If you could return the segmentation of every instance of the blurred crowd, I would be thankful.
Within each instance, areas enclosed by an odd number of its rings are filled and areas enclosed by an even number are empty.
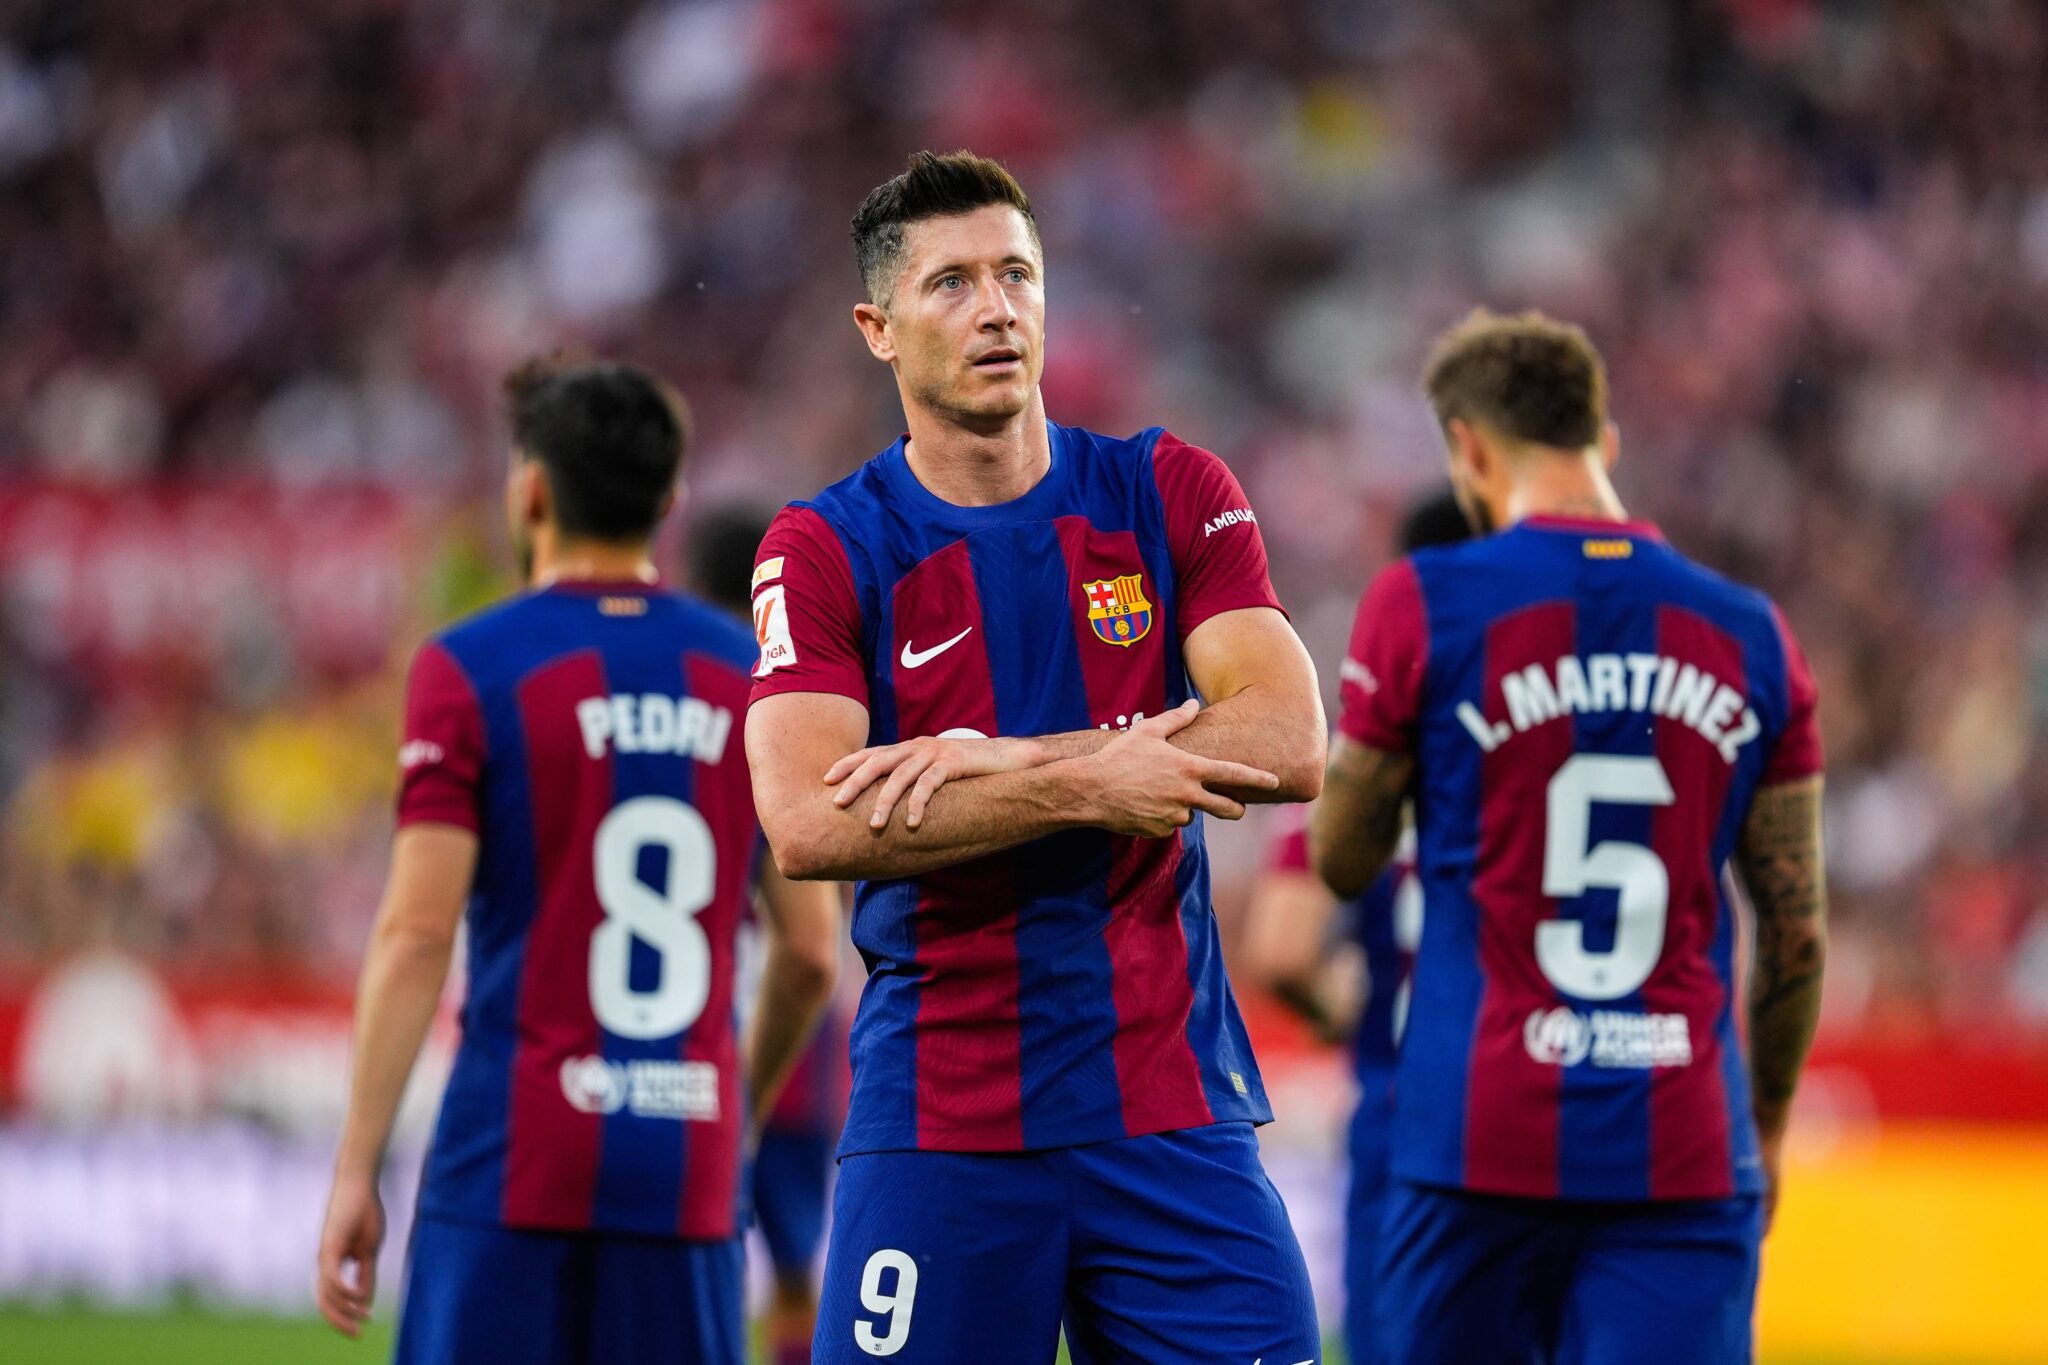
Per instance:
[[[658,369],[685,389],[697,419],[686,511],[806,495],[894,438],[894,389],[854,335],[850,211],[912,148],[968,146],[1005,159],[1034,196],[1049,256],[1049,407],[1055,419],[1121,432],[1158,422],[1225,455],[1251,491],[1283,598],[1330,677],[1356,600],[1409,500],[1441,479],[1439,447],[1414,381],[1430,336],[1475,304],[1542,307],[1585,324],[1611,363],[1624,499],[1689,553],[1778,594],[1822,684],[1837,913],[1829,1026],[1916,1030],[2048,1023],[2048,9],[2018,0],[1952,5],[1804,0],[1396,4],[1372,0],[1047,0],[1018,8],[918,0],[14,0],[0,7],[0,666],[0,978],[87,944],[116,941],[180,969],[346,974],[359,951],[386,843],[398,674],[422,633],[497,587],[495,377],[526,352],[573,340]],[[48,519],[6,513],[58,489],[106,509],[222,484],[285,490],[266,511],[289,541],[298,508],[345,487],[391,500],[377,562],[400,570],[375,657],[319,648],[319,623],[279,634],[261,561],[206,600],[223,625],[109,653],[50,639],[51,602]],[[188,574],[193,545],[160,539],[93,589],[179,622],[190,601],[140,590]],[[1252,869],[1253,839],[1222,840],[1225,910]],[[252,528],[223,518],[195,538],[239,542]]]

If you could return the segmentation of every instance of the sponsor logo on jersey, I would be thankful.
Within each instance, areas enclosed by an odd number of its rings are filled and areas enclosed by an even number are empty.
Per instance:
[[[1228,510],[1204,524],[1205,539],[1234,525],[1254,523],[1256,519],[1252,510],[1247,507]]]
[[[1602,712],[1645,712],[1681,722],[1715,747],[1730,766],[1738,760],[1741,748],[1761,734],[1761,720],[1737,689],[1693,665],[1665,655],[1600,653],[1584,658],[1566,654],[1551,664],[1533,663],[1501,677],[1501,703],[1508,719],[1489,723],[1473,701],[1460,702],[1455,715],[1483,750],[1490,752],[1516,735],[1569,715]]]
[[[566,1102],[581,1112],[609,1115],[622,1110],[639,1117],[692,1121],[715,1121],[720,1114],[717,1066],[712,1062],[647,1059],[620,1062],[593,1055],[566,1059],[560,1069],[560,1082]]]
[[[786,560],[786,556],[775,556],[764,560],[755,568],[751,583],[751,589],[757,589],[765,583],[780,577]]]
[[[423,765],[439,763],[445,758],[445,751],[438,743],[425,739],[414,739],[404,743],[399,751],[399,763],[402,769],[409,770]]]
[[[620,753],[674,754],[713,764],[722,760],[734,722],[730,710],[693,698],[676,698],[656,693],[587,698],[577,704],[576,715],[589,758],[601,759],[609,748]]]
[[[912,641],[906,639],[900,658],[901,665],[906,669],[917,669],[947,651],[973,631],[973,627],[969,626],[949,639],[922,651],[916,650]]]
[[[753,677],[761,678],[778,669],[794,665],[798,660],[790,630],[785,602],[786,584],[774,583],[761,589],[754,595],[752,612],[756,636],[761,652]],[[780,560],[770,560],[762,566],[779,565]]]
[[[1656,1067],[1690,1065],[1693,1059],[1687,1016],[1680,1013],[1648,1014],[1617,1010],[1597,1010],[1586,1014],[1566,1006],[1532,1010],[1523,1029],[1525,1048],[1532,1059],[1542,1065],[1574,1066],[1584,1062],[1605,1069],[1648,1069]]]
[[[1152,604],[1145,597],[1141,573],[1119,576],[1113,579],[1084,583],[1083,588],[1090,624],[1098,638],[1110,644],[1127,647],[1141,640],[1149,631],[1154,616]]]

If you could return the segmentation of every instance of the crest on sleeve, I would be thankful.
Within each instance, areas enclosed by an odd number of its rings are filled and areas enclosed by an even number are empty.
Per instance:
[[[1098,638],[1110,644],[1127,647],[1136,643],[1146,635],[1153,621],[1153,606],[1145,597],[1141,572],[1083,584],[1090,624]]]

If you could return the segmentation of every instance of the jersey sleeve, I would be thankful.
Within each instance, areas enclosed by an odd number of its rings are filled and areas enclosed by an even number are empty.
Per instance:
[[[1349,648],[1340,668],[1340,733],[1351,740],[1386,752],[1412,752],[1428,651],[1428,627],[1420,583],[1411,560],[1404,559],[1382,571],[1368,587],[1360,603]]]
[[[851,567],[836,531],[812,508],[787,507],[774,519],[758,553],[752,583],[752,613],[759,650],[750,701],[785,692],[825,692],[846,696],[867,707],[869,698],[864,658],[864,630]]]
[[[1807,661],[1783,614],[1773,605],[1773,615],[1785,657],[1787,709],[1786,722],[1778,736],[1761,779],[1763,786],[1792,781],[1820,773],[1823,768],[1823,755],[1817,720],[1818,690]]]
[[[1286,805],[1277,808],[1277,823],[1267,848],[1264,870],[1269,874],[1280,873],[1306,874],[1310,872],[1307,844],[1306,806]]]
[[[1268,607],[1284,611],[1271,585],[1266,548],[1248,500],[1236,478],[1218,456],[1162,431],[1153,449],[1154,474],[1162,499],[1177,584],[1178,630],[1183,640],[1209,618],[1241,608]]]
[[[397,805],[397,824],[441,823],[476,831],[480,825],[481,787],[485,748],[481,708],[475,689],[459,663],[442,643],[430,640],[416,656],[408,680],[399,762],[401,774]]]

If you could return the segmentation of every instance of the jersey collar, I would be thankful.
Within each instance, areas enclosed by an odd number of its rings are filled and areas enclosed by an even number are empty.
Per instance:
[[[1050,465],[1043,477],[1020,497],[998,504],[971,507],[954,504],[933,493],[919,481],[907,462],[908,434],[900,438],[880,456],[882,470],[892,491],[925,516],[941,524],[969,529],[1048,518],[1048,509],[1058,506],[1068,478],[1071,462],[1067,430],[1047,420]]]
[[[1572,534],[1638,537],[1661,542],[1664,538],[1656,524],[1646,520],[1609,521],[1604,519],[1548,514],[1537,514],[1523,518],[1513,525],[1517,528],[1526,528]]]

